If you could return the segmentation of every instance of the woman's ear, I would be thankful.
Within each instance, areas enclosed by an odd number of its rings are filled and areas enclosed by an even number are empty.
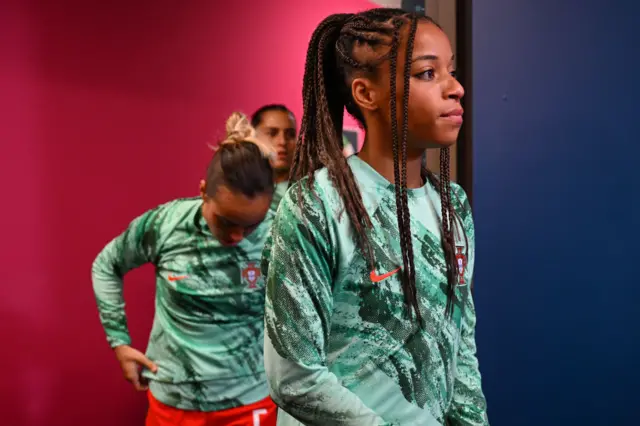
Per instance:
[[[372,81],[366,78],[355,78],[352,82],[351,86],[353,99],[358,107],[363,110],[374,111],[379,108],[379,103],[382,98],[381,94],[376,86],[374,85]]]
[[[200,195],[203,200],[204,201],[205,201],[206,193],[206,184],[205,180],[201,180],[200,183],[199,187],[200,191]]]

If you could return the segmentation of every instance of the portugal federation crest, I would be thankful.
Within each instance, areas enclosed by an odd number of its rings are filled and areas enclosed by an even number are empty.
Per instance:
[[[466,285],[465,277],[465,273],[467,265],[467,259],[463,251],[465,246],[456,246],[456,258],[458,270],[458,277],[459,285]]]
[[[260,276],[260,268],[256,267],[254,263],[249,263],[247,267],[243,270],[241,274],[243,281],[249,289],[253,289],[257,288],[257,283]]]

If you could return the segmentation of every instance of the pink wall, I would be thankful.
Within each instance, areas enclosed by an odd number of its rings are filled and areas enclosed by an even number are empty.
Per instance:
[[[306,45],[313,27],[327,14],[369,7],[366,0],[275,0],[246,2],[190,1],[35,1],[4,1],[0,6],[0,95],[0,177],[3,184],[1,261],[3,274],[0,295],[0,331],[2,376],[0,380],[1,424],[14,426],[141,425],[146,407],[144,395],[135,393],[123,380],[99,324],[90,283],[90,265],[97,252],[137,214],[170,198],[194,194],[209,157],[207,143],[221,134],[223,121],[233,108],[250,112],[266,102],[283,102],[301,114],[301,83]],[[126,295],[134,344],[144,349],[153,313],[153,277],[151,268],[141,268],[127,279]]]

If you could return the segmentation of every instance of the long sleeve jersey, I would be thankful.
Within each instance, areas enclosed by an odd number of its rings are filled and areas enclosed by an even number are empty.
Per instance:
[[[463,224],[466,237],[460,233],[455,240],[460,279],[455,289],[455,302],[451,317],[445,314],[447,281],[440,227],[440,196],[430,184],[408,191],[418,304],[424,321],[424,328],[407,311],[399,270],[402,266],[394,186],[355,155],[347,161],[361,190],[365,207],[373,223],[369,236],[375,262],[373,271],[356,243],[354,231],[325,169],[316,172],[312,194],[304,179],[290,188],[282,201],[265,248],[262,267],[267,280],[265,319],[265,363],[271,395],[280,408],[278,425],[408,425],[425,426],[448,425],[487,426],[486,405],[482,390],[475,345],[475,311],[470,289],[474,260],[474,229],[468,201],[461,187],[452,183],[452,200]]]
[[[276,184],[274,190],[273,198],[271,203],[270,208],[271,213],[275,214],[281,201],[286,193],[289,183],[288,181],[284,181]]]
[[[264,308],[264,281],[259,269],[261,253],[273,216],[269,213],[264,222],[235,247],[222,246],[212,235],[201,213],[201,198],[191,198],[172,201],[149,211],[134,219],[125,231],[109,243],[96,258],[92,268],[93,285],[102,323],[111,347],[130,343],[123,298],[123,277],[130,270],[147,263],[154,264],[156,273],[155,315],[146,355],[159,366],[156,375],[145,369],[144,376],[149,379],[151,392],[161,402],[180,409],[207,411],[215,411],[250,404],[268,396],[263,360]]]

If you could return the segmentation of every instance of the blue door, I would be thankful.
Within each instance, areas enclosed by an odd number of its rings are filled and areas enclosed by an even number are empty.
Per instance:
[[[640,132],[640,82],[637,69],[640,55],[640,1],[565,0],[541,1],[486,0],[473,3],[473,197],[477,230],[477,252],[475,290],[478,313],[477,342],[492,426],[613,425],[640,425],[640,314],[640,207]]]

